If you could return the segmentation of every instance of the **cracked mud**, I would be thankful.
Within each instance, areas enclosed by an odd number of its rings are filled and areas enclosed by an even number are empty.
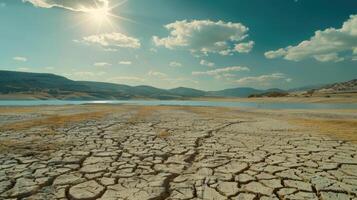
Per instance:
[[[107,200],[151,200],[178,199],[237,200],[276,199],[357,200],[357,146],[351,143],[332,139],[305,131],[280,120],[267,117],[246,117],[242,115],[236,116],[232,113],[227,113],[227,117],[218,116],[214,110],[203,113],[174,108],[153,110],[143,116],[138,115],[139,109],[113,112],[104,118],[87,120],[57,128],[54,133],[42,136],[40,146],[52,142],[66,145],[57,148],[34,150],[24,148],[20,151],[11,150],[0,152],[0,199],[25,199],[90,200],[94,199]],[[0,132],[0,139],[23,140],[30,135],[44,133],[44,127],[39,126],[20,131],[12,130],[4,130]]]

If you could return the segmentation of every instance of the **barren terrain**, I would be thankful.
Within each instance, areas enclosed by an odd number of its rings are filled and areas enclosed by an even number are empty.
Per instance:
[[[78,106],[6,107],[0,107],[0,199],[56,199],[61,200],[98,199],[105,200],[130,199],[145,200],[182,199],[231,200],[315,199],[320,200],[357,199],[357,115],[355,110],[319,110],[315,111],[297,110],[293,111],[285,110],[259,110],[231,108],[160,106],[155,107],[106,105],[83,105]]]

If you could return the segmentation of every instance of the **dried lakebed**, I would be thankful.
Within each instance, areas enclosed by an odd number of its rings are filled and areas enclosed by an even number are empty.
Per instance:
[[[344,199],[357,200],[357,145],[347,142],[333,139],[307,131],[283,121],[269,117],[238,114],[238,111],[218,111],[212,108],[183,109],[175,107],[139,108],[130,107],[122,110],[112,110],[109,114],[99,118],[88,119],[51,127],[38,123],[32,127],[19,130],[3,128],[0,133],[0,139],[7,148],[3,147],[0,153],[0,199],[21,199],[32,200],[51,199],[90,200],[94,199],[107,200],[149,200],[180,199],[231,200],[306,199],[329,200]],[[27,111],[18,115],[35,115],[39,114]]]

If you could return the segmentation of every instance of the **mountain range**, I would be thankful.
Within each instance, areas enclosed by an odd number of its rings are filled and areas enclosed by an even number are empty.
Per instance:
[[[180,87],[172,89],[162,89],[144,85],[138,86],[131,86],[127,85],[101,82],[79,81],[74,81],[59,75],[44,73],[14,72],[16,71],[0,71],[0,96],[18,96],[15,98],[26,98],[44,99],[89,100],[97,100],[104,99],[108,100],[113,99],[182,99],[196,97],[247,97],[254,94],[260,94],[272,92],[287,92],[276,88],[266,90],[262,90],[246,87],[234,88],[216,91],[206,91],[183,87]]]

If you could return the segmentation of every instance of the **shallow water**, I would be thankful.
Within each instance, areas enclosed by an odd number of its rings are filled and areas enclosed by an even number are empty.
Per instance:
[[[231,107],[253,108],[266,109],[357,109],[357,103],[299,103],[271,102],[267,103],[259,102],[233,102],[211,101],[194,101],[172,100],[123,100],[93,101],[89,101],[51,100],[0,100],[0,106],[28,106],[51,105],[76,105],[96,103],[97,104],[123,104],[146,105],[151,106],[158,105],[198,106],[208,106]]]

